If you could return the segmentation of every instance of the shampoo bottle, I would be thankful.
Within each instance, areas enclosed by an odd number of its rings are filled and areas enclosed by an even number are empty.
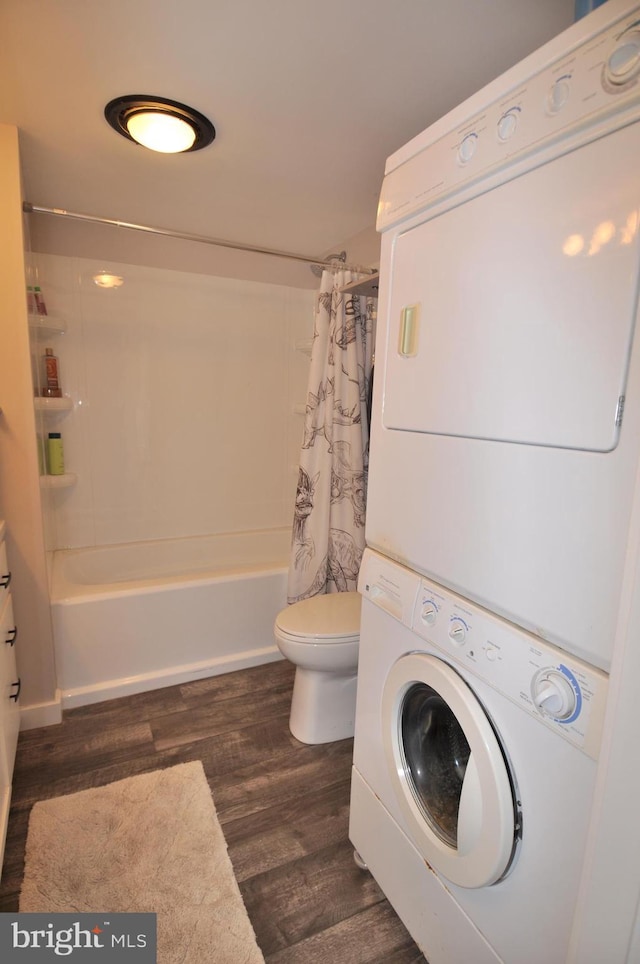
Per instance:
[[[64,458],[62,440],[60,433],[48,433],[47,460],[48,473],[51,475],[64,475]]]
[[[47,397],[62,397],[62,391],[60,387],[59,374],[59,364],[58,359],[53,353],[53,349],[45,348],[42,396]]]

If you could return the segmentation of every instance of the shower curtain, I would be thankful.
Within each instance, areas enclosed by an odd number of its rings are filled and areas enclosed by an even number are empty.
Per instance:
[[[375,300],[341,292],[341,288],[358,277],[343,269],[335,273],[324,270],[316,306],[306,410],[294,512],[292,544],[288,584],[288,602],[293,603],[320,593],[355,590],[364,547],[364,541],[369,431],[367,405],[372,370]]]

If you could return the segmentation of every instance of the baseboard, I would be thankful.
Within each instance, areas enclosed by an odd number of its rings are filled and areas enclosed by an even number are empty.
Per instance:
[[[62,696],[61,692],[58,688],[55,695],[55,699],[49,702],[27,706],[21,706],[20,713],[20,731],[28,730],[44,726],[54,725],[62,722]]]

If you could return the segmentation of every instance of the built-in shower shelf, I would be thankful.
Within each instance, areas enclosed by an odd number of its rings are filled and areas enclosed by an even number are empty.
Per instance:
[[[29,314],[29,327],[34,332],[38,332],[47,337],[55,336],[65,334],[67,327],[65,321],[54,316],[33,314]]]
[[[37,412],[42,412],[46,414],[55,414],[68,411],[73,408],[73,399],[67,396],[59,397],[44,397],[36,396],[34,399],[34,407]]]
[[[343,292],[369,297],[378,298],[379,273],[357,281],[351,282],[340,289]]]
[[[77,475],[73,473],[67,473],[60,475],[40,475],[40,483],[42,488],[51,489],[58,489],[71,487],[77,483]]]

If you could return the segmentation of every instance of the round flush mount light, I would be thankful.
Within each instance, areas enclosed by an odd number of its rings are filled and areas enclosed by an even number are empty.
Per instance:
[[[152,150],[163,153],[178,153],[199,150],[210,144],[215,139],[215,128],[204,115],[185,105],[171,100],[145,95],[128,95],[111,100],[105,107],[105,117],[111,127],[123,136]]]

